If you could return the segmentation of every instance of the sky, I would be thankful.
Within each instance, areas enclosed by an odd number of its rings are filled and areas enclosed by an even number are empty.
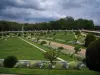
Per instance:
[[[59,20],[57,19],[63,18],[67,16],[71,16],[76,19],[81,18],[92,19],[96,25],[100,25],[100,0],[0,0],[0,20],[14,21],[24,23],[31,23],[46,22],[54,20]]]

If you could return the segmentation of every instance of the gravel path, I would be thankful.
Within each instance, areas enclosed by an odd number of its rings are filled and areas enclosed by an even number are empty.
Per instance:
[[[52,42],[50,44],[51,46],[62,47],[71,51],[71,52],[75,52],[74,49],[74,47],[72,46],[59,43],[51,41],[45,40],[43,41],[46,41],[47,43]],[[85,54],[86,50],[85,49],[81,49],[80,53],[79,51],[78,54],[79,55],[80,55],[84,57],[85,57]],[[42,38],[42,40],[43,40],[43,39]]]

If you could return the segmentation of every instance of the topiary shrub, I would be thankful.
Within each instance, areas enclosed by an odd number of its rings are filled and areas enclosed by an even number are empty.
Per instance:
[[[54,32],[53,35],[56,35],[56,32]]]
[[[65,48],[61,47],[58,47],[58,49],[60,49],[61,50]]]
[[[96,40],[96,37],[92,34],[88,34],[85,39],[85,47],[88,47],[89,44]]]
[[[41,41],[40,45],[41,44],[42,45],[48,43],[45,41]]]
[[[18,32],[18,36],[21,36],[20,32],[19,34]]]
[[[100,71],[100,39],[97,40],[91,43],[88,47],[86,51],[86,64],[89,69],[97,71]]]
[[[14,56],[7,56],[9,57],[5,58],[3,63],[4,65],[4,67],[9,68],[13,68],[16,63],[17,63],[18,59]]]

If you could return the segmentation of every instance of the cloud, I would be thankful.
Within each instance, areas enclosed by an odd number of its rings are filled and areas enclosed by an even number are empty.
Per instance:
[[[42,22],[46,21],[47,23],[47,21],[56,20],[63,17],[70,16],[74,17],[75,19],[80,18],[85,18],[94,20],[95,24],[99,24],[100,22],[100,9],[99,11],[100,7],[100,0],[0,0],[0,20],[8,20],[20,22],[26,22],[31,23]]]

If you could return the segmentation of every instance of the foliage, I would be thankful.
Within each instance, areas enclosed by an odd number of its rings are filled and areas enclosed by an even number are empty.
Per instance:
[[[51,64],[53,64],[53,61],[56,60],[59,55],[60,54],[56,51],[50,50],[44,53],[44,58],[49,59]]]
[[[73,49],[75,50],[75,54],[77,54],[80,50],[81,52],[81,48],[78,46],[77,46]]]
[[[77,35],[81,34],[81,32],[77,30],[76,32],[75,30],[75,35]]]
[[[86,63],[88,68],[92,70],[99,71],[100,71],[100,39],[97,40],[93,42],[93,43],[89,45],[86,51]]]
[[[58,49],[60,49],[61,50],[65,48],[61,47],[58,47]]]
[[[18,59],[14,56],[8,56],[8,57],[4,59],[4,67],[11,68],[13,68],[16,63],[17,63]]]
[[[97,39],[96,38],[93,34],[88,34],[85,39],[85,47],[88,47],[89,45],[90,44]]]
[[[21,33],[18,33],[18,36],[21,36]]]
[[[41,45],[46,44],[48,42],[44,41],[41,41]]]
[[[92,20],[85,19],[79,18],[81,19],[74,20],[74,18],[69,16],[68,17],[62,18],[58,20],[55,21],[45,22],[32,24],[28,23],[22,23],[24,24],[15,22],[4,21],[0,21],[0,31],[10,31],[8,30],[13,31],[19,31],[20,30],[21,32],[23,24],[24,26],[24,30],[42,30],[40,29],[44,30],[48,30],[55,29],[53,30],[62,29],[94,29],[94,24]]]

